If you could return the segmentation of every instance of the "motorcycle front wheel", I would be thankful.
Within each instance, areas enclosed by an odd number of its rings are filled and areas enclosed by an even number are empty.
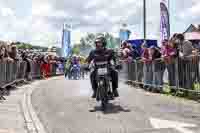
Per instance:
[[[105,111],[107,108],[108,101],[109,100],[105,99],[101,101],[102,110]]]

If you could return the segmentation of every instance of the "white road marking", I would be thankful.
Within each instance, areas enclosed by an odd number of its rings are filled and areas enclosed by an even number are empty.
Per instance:
[[[185,129],[191,127],[196,127],[196,125],[194,124],[192,124],[180,122],[175,121],[163,120],[155,118],[150,118],[150,121],[153,127],[157,129],[170,128],[176,129],[178,131],[182,133],[194,133],[194,132],[188,129]]]

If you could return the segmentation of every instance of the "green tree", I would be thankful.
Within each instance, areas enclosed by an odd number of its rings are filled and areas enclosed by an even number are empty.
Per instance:
[[[86,37],[85,38],[86,42],[90,42],[95,40],[96,35],[92,33],[88,33]]]
[[[34,47],[30,44],[25,43],[21,43],[17,42],[17,48],[20,49],[30,49]]]
[[[106,33],[105,32],[105,36],[107,44],[107,48],[109,48],[114,49],[119,48],[120,42],[119,43],[118,38],[115,38],[112,34]]]
[[[73,46],[72,50],[72,54],[78,54],[79,56],[80,52],[80,43],[78,46],[77,44]]]
[[[82,47],[86,46],[86,42],[84,38],[82,37],[80,41],[80,45],[84,46]]]
[[[86,36],[85,38],[84,36],[85,43],[88,45],[94,45],[94,41],[96,37],[96,34],[90,33],[89,32]]]

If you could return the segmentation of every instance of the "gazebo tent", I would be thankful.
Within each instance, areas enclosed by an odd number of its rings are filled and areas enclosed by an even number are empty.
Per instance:
[[[144,40],[142,39],[138,39],[136,40],[128,40],[127,42],[131,44],[132,44],[132,46],[136,47],[136,48],[141,54],[141,45],[143,44]],[[148,46],[149,47],[154,46],[158,46],[157,41],[158,40],[146,40],[146,42]]]
[[[200,42],[200,32],[186,32],[185,34],[184,32],[185,39],[193,41],[191,40],[199,40]]]

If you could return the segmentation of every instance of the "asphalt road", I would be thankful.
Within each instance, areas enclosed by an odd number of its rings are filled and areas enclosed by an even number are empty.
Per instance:
[[[100,111],[100,104],[90,98],[91,94],[90,84],[89,80],[71,81],[64,79],[64,77],[60,77],[60,78],[45,82],[38,85],[32,95],[32,103],[42,122],[48,133],[200,133],[200,104],[192,101],[183,100],[169,96],[149,93],[145,92],[142,90],[133,88],[122,83],[120,83],[120,98],[117,99],[109,104],[108,111],[104,112]]]

